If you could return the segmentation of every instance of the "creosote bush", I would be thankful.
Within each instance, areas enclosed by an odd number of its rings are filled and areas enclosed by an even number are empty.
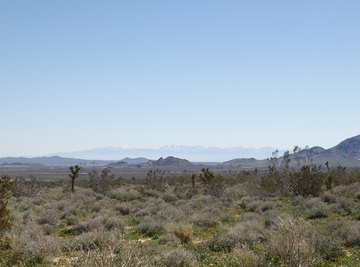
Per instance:
[[[28,180],[23,177],[16,177],[14,180],[12,191],[13,192],[13,196],[18,197],[26,196],[27,197],[33,197],[37,196],[40,192],[40,184],[35,176],[31,175]]]
[[[105,195],[110,189],[114,184],[115,176],[111,174],[109,169],[105,168],[105,170],[104,168],[99,176],[98,172],[94,169],[89,172],[90,186],[95,192]]]
[[[302,219],[298,219],[288,216],[284,217],[280,217],[276,220],[274,228],[268,232],[267,238],[269,242],[269,246],[280,259],[282,264],[286,266],[313,266],[319,258],[316,249],[315,231],[311,224]]]
[[[326,181],[326,174],[322,171],[322,167],[312,163],[313,161],[310,149],[307,149],[307,153],[305,158],[296,158],[299,148],[295,146],[294,153],[298,166],[295,170],[290,168],[290,158],[288,150],[285,152],[282,159],[281,165],[279,166],[277,155],[277,151],[273,153],[273,157],[269,159],[270,163],[269,170],[261,179],[260,185],[265,194],[278,195],[290,195],[288,194],[307,196],[318,196],[321,194]]]
[[[7,249],[11,248],[9,242],[8,238],[4,235],[10,230],[12,224],[11,221],[10,212],[8,208],[8,202],[11,195],[12,185],[13,187],[13,182],[10,177],[5,175],[1,177],[0,182],[0,250]]]

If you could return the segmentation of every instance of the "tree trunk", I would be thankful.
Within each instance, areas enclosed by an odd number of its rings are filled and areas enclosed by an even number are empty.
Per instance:
[[[75,178],[72,178],[71,181],[71,191],[74,192],[74,184]]]

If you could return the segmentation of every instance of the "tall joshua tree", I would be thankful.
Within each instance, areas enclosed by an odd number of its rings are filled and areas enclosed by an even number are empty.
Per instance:
[[[71,179],[71,190],[72,192],[76,191],[74,189],[74,183],[76,178],[78,178],[80,170],[81,170],[81,167],[77,165],[73,166],[72,166],[69,168],[71,173],[70,172],[69,176]]]

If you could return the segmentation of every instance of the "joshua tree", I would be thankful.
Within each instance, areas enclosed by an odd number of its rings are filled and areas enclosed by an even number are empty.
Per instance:
[[[330,166],[329,168],[329,163],[327,160],[325,164],[326,165],[328,173],[327,178],[325,182],[326,187],[329,191],[330,190],[332,189],[332,180],[333,180],[331,175]]]
[[[211,171],[210,172],[208,168],[203,168],[202,170],[202,174],[200,174],[200,177],[204,184],[209,184],[214,178],[215,176]]]
[[[195,188],[195,184],[196,174],[192,174],[191,178],[192,180],[192,187]]]
[[[73,166],[72,166],[69,168],[71,172],[71,174],[69,174],[69,176],[71,179],[71,191],[74,192],[74,184],[75,180],[79,175],[79,173],[81,169],[81,167],[77,165]]]

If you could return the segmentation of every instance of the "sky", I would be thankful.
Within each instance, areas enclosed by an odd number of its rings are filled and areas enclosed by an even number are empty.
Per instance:
[[[227,147],[259,147],[270,146],[283,149],[291,148],[295,145],[332,147],[344,139],[360,134],[358,119],[360,112],[360,0],[307,0],[299,1],[277,0],[231,1],[195,0],[153,1],[35,0],[0,0],[0,156],[30,156],[102,147],[138,147],[155,148],[170,144]]]

